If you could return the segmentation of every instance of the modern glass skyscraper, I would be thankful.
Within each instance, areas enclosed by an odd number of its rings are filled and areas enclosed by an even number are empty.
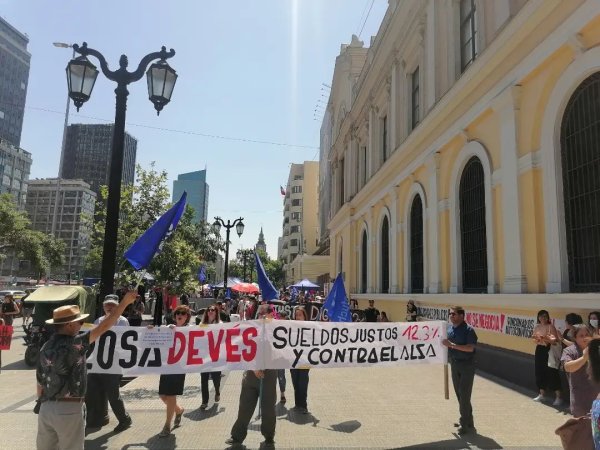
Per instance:
[[[184,191],[186,191],[188,204],[195,209],[194,222],[206,221],[208,214],[208,208],[209,186],[206,182],[206,169],[189,173],[179,174],[177,179],[173,183],[173,202],[178,201]]]
[[[108,185],[110,169],[111,151],[113,132],[113,125],[95,124],[73,124],[68,127],[66,141],[63,167],[59,177],[66,179],[81,179],[90,185],[91,190],[98,194],[100,186]],[[137,139],[125,132],[125,139],[122,181],[122,185],[132,185],[134,181],[137,146]]]
[[[29,73],[31,56],[27,49],[29,38],[0,17],[0,139],[4,139],[13,145],[19,148],[21,136]]]

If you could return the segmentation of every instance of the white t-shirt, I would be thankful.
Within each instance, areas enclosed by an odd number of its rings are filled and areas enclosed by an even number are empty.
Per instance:
[[[121,316],[120,315],[115,325],[116,326],[129,326],[129,322],[128,321],[125,317]],[[108,316],[104,315],[94,320],[94,325],[97,325],[101,323],[101,322]]]

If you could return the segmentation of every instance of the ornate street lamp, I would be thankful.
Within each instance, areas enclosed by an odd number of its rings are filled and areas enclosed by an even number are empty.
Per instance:
[[[241,217],[231,222],[228,219],[226,224],[223,219],[217,216],[212,226],[216,234],[220,234],[221,226],[225,227],[226,231],[225,253],[224,272],[224,289],[225,295],[227,291],[228,271],[229,241],[230,230],[235,227],[239,238],[241,236],[244,229],[243,218]]]
[[[101,297],[113,293],[121,190],[121,184],[124,154],[125,123],[128,92],[127,86],[143,77],[144,72],[150,63],[157,60],[147,71],[147,80],[150,99],[158,114],[170,100],[177,77],[176,73],[165,61],[174,56],[175,52],[172,48],[169,52],[163,45],[161,51],[151,53],[142,58],[136,70],[132,72],[127,71],[128,61],[126,54],[121,56],[119,62],[119,69],[111,72],[104,56],[98,51],[87,47],[85,42],[80,46],[74,43],[72,49],[81,56],[70,61],[66,69],[69,94],[78,110],[90,98],[99,70],[86,58],[91,55],[98,59],[102,72],[108,79],[117,83],[116,94],[116,107],[109,179],[105,234],[102,260],[101,281]]]

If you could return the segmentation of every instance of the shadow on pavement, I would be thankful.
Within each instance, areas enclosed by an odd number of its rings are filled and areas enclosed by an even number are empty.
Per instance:
[[[162,438],[157,435],[150,438],[144,443],[131,443],[126,445],[121,448],[123,450],[127,450],[131,448],[140,449],[138,448],[143,448],[151,450],[174,449],[176,448],[176,437],[174,434],[170,434],[169,436]],[[89,447],[86,445],[86,450],[89,448],[100,448],[98,447]]]
[[[331,425],[331,429],[332,431],[348,433],[352,433],[360,428],[362,424],[359,421],[355,420],[351,420],[343,422],[342,422],[338,424]]]
[[[20,360],[4,365],[2,365],[1,370],[34,370],[37,368],[34,366],[29,366],[23,361],[25,360]]]
[[[286,409],[285,403],[282,403],[280,402],[276,404],[276,415],[277,417],[286,416],[290,410],[287,407]]]
[[[215,416],[226,411],[225,407],[219,407],[219,404],[213,403],[211,407],[207,409],[203,410],[198,408],[198,409],[188,412],[184,412],[183,416],[188,419],[194,421],[201,421]]]
[[[466,435],[462,436],[455,434],[455,439],[432,442],[410,446],[396,448],[391,450],[425,449],[447,449],[451,450],[468,449],[472,448],[474,446],[480,449],[500,449],[504,448],[493,439],[479,434]]]

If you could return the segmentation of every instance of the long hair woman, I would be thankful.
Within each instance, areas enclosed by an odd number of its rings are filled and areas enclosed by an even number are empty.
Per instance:
[[[177,402],[177,396],[183,394],[185,379],[185,374],[168,374],[160,376],[159,389],[159,393],[160,399],[166,404],[166,420],[163,428],[158,437],[168,437],[171,433],[171,421],[175,415],[173,429],[180,426],[182,417],[184,410]],[[191,313],[189,307],[181,305],[177,307],[173,312],[174,324],[169,325],[170,328],[183,327],[189,326],[189,322],[191,318]]]
[[[3,302],[0,306],[0,317],[4,318],[5,325],[12,325],[14,317],[16,317],[19,313],[19,306],[15,301],[13,295],[5,295]]]
[[[309,369],[290,369],[292,383],[294,388],[295,408],[304,414],[308,414],[307,403],[307,398],[309,379]],[[295,308],[294,315],[294,320],[299,320],[304,321],[308,320],[308,316],[306,310],[303,306]]]
[[[592,381],[596,386],[600,386],[600,339],[595,338],[590,341],[587,348],[588,366],[588,372]],[[593,401],[591,418],[593,437],[596,450],[600,450],[600,396]]]
[[[553,406],[559,406],[562,404],[561,395],[561,386],[558,368],[549,367],[548,364],[551,345],[561,345],[558,341],[559,335],[556,329],[551,323],[548,311],[544,310],[540,310],[537,315],[537,324],[533,330],[532,337],[536,344],[535,357],[535,378],[539,393],[533,400],[539,402],[544,402],[546,391],[555,391],[555,398]]]
[[[215,391],[215,403],[220,402],[220,391],[221,371],[216,371],[214,372],[201,372],[201,384],[202,402],[200,408],[203,410],[207,408],[209,397],[209,379],[212,379]],[[206,309],[202,318],[201,324],[206,325],[217,324],[221,323],[219,311],[217,304],[212,304]]]

